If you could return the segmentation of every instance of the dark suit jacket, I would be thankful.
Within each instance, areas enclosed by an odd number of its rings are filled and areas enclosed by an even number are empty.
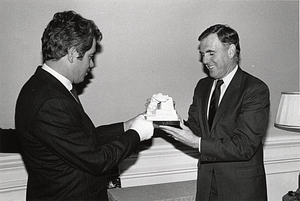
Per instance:
[[[28,173],[27,200],[107,200],[106,177],[108,171],[119,163],[133,152],[138,147],[140,140],[138,133],[133,130],[129,130],[124,134],[122,122],[110,125],[102,126],[96,128],[80,104],[78,104],[71,94],[60,82],[49,73],[38,67],[35,73],[24,86],[21,91],[17,101],[15,119],[16,127],[23,152],[23,157]]]
[[[267,200],[265,172],[263,162],[263,152],[262,141],[266,133],[268,125],[270,103],[269,102],[269,89],[265,83],[238,68],[238,69],[224,95],[217,111],[212,127],[211,132],[207,122],[207,108],[210,91],[213,83],[213,79],[208,77],[199,81],[195,89],[192,103],[189,109],[189,116],[187,124],[196,135],[201,136],[201,152],[199,156],[198,171],[197,194],[197,201],[204,201],[208,200],[212,175],[212,170],[215,173],[220,200],[258,201],[259,200]]]

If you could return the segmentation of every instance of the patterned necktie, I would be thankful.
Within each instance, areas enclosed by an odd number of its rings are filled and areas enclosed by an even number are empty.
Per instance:
[[[75,87],[71,87],[73,88],[70,90],[71,93],[78,103],[80,103],[80,101],[76,90]]]
[[[220,88],[223,83],[224,83],[223,80],[218,80],[216,86],[212,95],[210,105],[209,112],[209,116],[208,121],[210,129],[211,129],[212,124],[218,107],[220,95]]]

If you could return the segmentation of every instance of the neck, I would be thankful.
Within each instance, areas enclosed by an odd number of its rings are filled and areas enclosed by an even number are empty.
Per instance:
[[[47,65],[58,73],[70,80],[72,82],[73,82],[71,78],[70,73],[68,70],[67,64],[62,57],[60,60],[49,60],[45,61],[46,66]]]

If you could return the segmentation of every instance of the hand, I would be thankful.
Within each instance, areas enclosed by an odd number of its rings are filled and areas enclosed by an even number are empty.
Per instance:
[[[174,139],[183,143],[184,144],[194,148],[199,148],[199,137],[193,134],[193,132],[186,126],[181,122],[180,121],[180,126],[182,129],[177,128],[169,126],[159,126],[160,129],[171,135]]]
[[[130,130],[130,126],[131,127],[133,123],[136,119],[137,118],[141,115],[142,115],[144,114],[140,114],[128,120],[123,123],[125,133],[129,128]]]
[[[145,113],[141,113],[134,117],[124,122],[123,123],[125,133],[128,129],[130,129],[134,121],[141,115],[145,116],[144,115],[147,113],[143,112]]]
[[[151,138],[153,136],[154,130],[153,123],[152,121],[148,121],[146,120],[144,115],[139,115],[132,124],[130,128],[136,131],[137,131],[140,136],[141,141],[147,140]]]

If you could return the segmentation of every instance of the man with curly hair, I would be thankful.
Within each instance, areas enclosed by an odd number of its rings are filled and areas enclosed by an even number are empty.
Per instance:
[[[153,123],[144,119],[144,115],[140,115],[127,121],[96,127],[85,112],[79,100],[73,85],[83,82],[86,76],[94,66],[94,59],[97,43],[103,38],[101,33],[93,21],[86,19],[72,11],[56,13],[46,28],[42,38],[42,49],[44,64],[38,67],[34,74],[23,87],[19,95],[16,106],[15,122],[22,150],[23,159],[28,172],[27,200],[108,200],[107,193],[107,183],[106,179],[108,172],[137,149],[141,141],[149,139],[153,136]]]

